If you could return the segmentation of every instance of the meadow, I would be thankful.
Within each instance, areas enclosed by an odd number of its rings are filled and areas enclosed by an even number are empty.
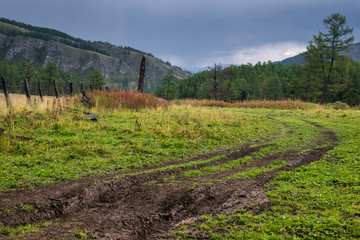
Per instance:
[[[41,237],[50,230],[64,231],[65,217],[71,213],[73,226],[67,222],[70,236],[83,239],[102,238],[108,230],[117,236],[124,233],[124,239],[134,239],[146,229],[149,238],[180,239],[360,239],[360,174],[360,112],[355,109],[336,110],[331,106],[324,106],[296,101],[260,101],[231,104],[221,102],[188,100],[169,103],[146,96],[138,96],[136,106],[129,105],[106,94],[97,93],[91,96],[98,105],[90,110],[79,103],[80,97],[56,99],[33,100],[32,107],[21,100],[22,96],[13,97],[14,110],[7,110],[1,98],[0,127],[4,130],[0,137],[0,196],[8,201],[0,203],[0,217],[8,220],[1,223],[0,237]],[[116,217],[126,219],[126,213],[130,219],[116,224],[124,224],[125,231],[116,232],[104,218],[87,211],[86,216],[97,217],[103,226],[110,226],[102,229],[92,222],[85,227],[84,210],[100,204],[105,195],[109,199],[117,198],[116,203],[136,209],[136,201],[143,208],[155,209],[150,218],[149,212],[125,213]],[[18,192],[54,186],[82,179],[89,179],[93,186],[86,185],[86,191],[78,190],[69,197],[67,192],[59,193],[57,206],[64,206],[55,217],[46,217],[53,200],[21,201],[21,196],[11,204],[10,199]],[[89,111],[100,116],[97,122],[89,120],[83,114]],[[69,199],[81,199],[76,208],[69,204]],[[140,219],[147,219],[149,225],[144,225],[133,218],[134,214]],[[88,192],[97,190],[98,195],[87,197]],[[123,92],[123,99],[137,97]],[[161,233],[154,231],[160,227],[167,231]],[[118,195],[122,191],[126,192],[127,197]],[[166,219],[160,216],[172,213]],[[103,215],[107,208],[100,208]],[[166,203],[166,210],[160,206]]]

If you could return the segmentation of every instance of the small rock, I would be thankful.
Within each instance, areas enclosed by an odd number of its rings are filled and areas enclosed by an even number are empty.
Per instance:
[[[100,116],[91,113],[91,114],[86,115],[85,118],[87,118],[93,121],[97,121],[99,117]]]

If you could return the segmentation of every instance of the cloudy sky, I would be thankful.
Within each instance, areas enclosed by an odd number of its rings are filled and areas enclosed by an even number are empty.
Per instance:
[[[53,28],[86,40],[109,42],[116,45],[129,46],[151,53],[157,57],[188,70],[194,70],[210,66],[215,63],[228,64],[241,64],[281,60],[304,51],[308,41],[312,39],[312,35],[324,30],[322,20],[333,13],[338,12],[346,16],[349,26],[354,28],[355,43],[360,41],[360,0],[203,0],[1,0],[0,9],[0,16],[37,26]]]

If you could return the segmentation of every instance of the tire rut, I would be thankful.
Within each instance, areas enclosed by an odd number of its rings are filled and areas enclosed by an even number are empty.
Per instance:
[[[320,137],[316,144],[321,145],[328,143],[326,147],[315,148],[299,155],[296,151],[287,151],[262,158],[258,161],[238,169],[194,179],[179,178],[180,183],[176,182],[160,185],[145,183],[158,182],[164,182],[164,179],[189,169],[197,169],[201,167],[216,165],[249,155],[268,145],[263,145],[254,147],[244,146],[236,149],[220,151],[211,155],[206,155],[206,158],[226,154],[226,157],[209,163],[187,167],[127,176],[122,179],[107,179],[97,184],[80,185],[64,191],[54,196],[48,195],[41,196],[34,202],[24,202],[37,211],[30,212],[22,211],[18,205],[16,214],[6,213],[2,210],[0,225],[12,227],[42,221],[60,219],[57,224],[42,229],[38,232],[27,234],[26,239],[56,239],[73,238],[75,229],[88,229],[90,237],[102,239],[150,239],[171,238],[166,231],[183,222],[191,222],[198,216],[202,214],[228,214],[244,208],[253,209],[255,203],[260,206],[269,202],[263,186],[276,176],[279,171],[291,171],[300,166],[319,160],[324,154],[335,146],[337,139],[333,132],[323,129]],[[255,167],[265,166],[278,158],[286,159],[290,166],[283,167],[261,174],[258,178],[234,179],[214,183],[210,185],[202,184],[191,190],[187,189],[194,181],[203,182],[224,177],[234,172],[245,171]],[[207,159],[196,157],[192,161]],[[322,129],[320,125],[313,125]]]

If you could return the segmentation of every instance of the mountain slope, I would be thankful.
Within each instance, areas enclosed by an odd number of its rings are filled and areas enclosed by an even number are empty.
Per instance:
[[[150,54],[128,47],[123,47],[115,46],[109,43],[87,41],[74,37],[53,29],[35,27],[30,25],[0,18],[0,59],[6,58],[15,61],[25,60],[45,65],[49,62],[53,62],[64,70],[72,72],[83,76],[92,70],[99,69],[105,78],[108,84],[122,87],[126,89],[132,89],[136,87],[137,83],[141,59],[143,55],[146,57],[146,68],[145,79],[148,83],[150,92],[155,91],[160,85],[159,81],[165,74],[168,70],[173,69],[175,75],[179,78],[184,78],[188,76],[188,73],[179,68],[166,63]]]
[[[350,47],[349,52],[345,53],[341,53],[343,54],[350,57],[353,61],[360,61],[360,41],[359,43],[351,44]],[[282,60],[281,62],[284,66],[288,66],[294,64],[304,64],[305,62],[304,56],[302,54],[298,54],[298,55]]]

